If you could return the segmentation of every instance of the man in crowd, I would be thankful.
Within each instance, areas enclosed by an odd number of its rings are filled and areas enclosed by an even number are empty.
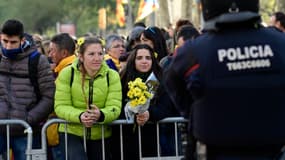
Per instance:
[[[276,27],[276,28],[285,33],[285,14],[282,12],[275,12],[271,17],[271,22],[270,22],[272,26]]]
[[[36,46],[33,46],[30,41],[25,40],[23,24],[17,20],[9,19],[3,25],[1,31],[1,51],[2,53],[0,65],[0,119],[19,119],[27,122],[33,127],[33,147],[40,147],[40,132],[41,124],[45,121],[52,110],[53,106],[53,100],[55,87],[54,80],[47,58],[37,52]],[[27,137],[23,127],[20,125],[12,125],[10,128],[10,144],[16,160],[24,160],[26,159]],[[5,126],[2,126],[0,136],[0,154],[6,151],[6,130]],[[37,65],[29,64],[32,63]]]
[[[61,33],[52,37],[49,47],[49,56],[51,59],[53,64],[55,64],[53,70],[56,76],[57,76],[60,71],[65,67],[69,65],[73,62],[76,57],[74,53],[75,53],[75,43],[73,39],[71,38],[69,34],[65,33]]]
[[[52,37],[49,46],[49,56],[52,61],[54,65],[53,71],[55,76],[59,74],[61,70],[67,66],[72,64],[76,57],[74,53],[75,53],[75,47],[76,49],[75,43],[71,36],[69,34],[65,33],[61,33]],[[47,128],[47,135],[48,143],[51,148],[52,155],[53,159],[58,160],[64,160],[65,158],[65,154],[63,153],[64,149],[64,143],[60,143],[60,137],[58,133],[58,124],[53,124]],[[52,118],[56,118],[56,116],[54,112],[48,117]]]

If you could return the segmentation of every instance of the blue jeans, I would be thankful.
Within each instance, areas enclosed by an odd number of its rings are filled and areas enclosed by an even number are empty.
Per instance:
[[[65,143],[64,138],[65,140],[64,134],[61,134],[59,137],[59,144],[55,146],[50,147],[52,154],[52,156],[53,160],[65,160],[65,145],[64,141]]]
[[[68,160],[102,160],[102,141],[100,140],[87,140],[86,144],[87,146],[87,150],[86,152],[84,151],[83,138],[75,135],[69,134],[68,135],[68,143],[67,141],[68,149],[67,153],[68,157]],[[109,160],[111,159],[110,144],[110,140],[111,139],[107,138],[105,140],[105,160]],[[64,134],[63,133],[59,133],[60,137],[60,144],[65,144]],[[63,150],[62,153],[65,154],[65,150]]]
[[[13,137],[14,136],[10,137],[10,146],[13,152],[14,158],[16,160],[26,160],[26,156],[27,140],[27,136],[21,136]],[[7,148],[6,136],[4,136],[0,135],[0,154],[2,154],[6,152],[7,150],[6,146]],[[40,135],[37,135],[33,137],[33,148],[40,148]]]

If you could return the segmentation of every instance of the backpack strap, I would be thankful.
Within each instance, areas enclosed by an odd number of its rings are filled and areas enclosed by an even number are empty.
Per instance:
[[[75,68],[71,67],[71,71],[70,82],[70,87],[71,87],[73,82],[74,76],[74,69]]]
[[[22,78],[29,78],[32,85],[33,85],[35,94],[36,94],[37,100],[38,101],[40,100],[41,96],[39,88],[38,79],[38,66],[40,55],[36,49],[35,51],[30,54],[29,56],[28,65],[28,77],[27,76],[27,75],[17,74],[15,74],[7,72],[3,72],[1,71],[0,73],[5,75],[9,75],[17,77]],[[0,55],[0,62],[2,59],[2,55]]]
[[[74,69],[75,68],[71,67],[71,71],[70,82],[70,86],[71,88],[73,83],[74,77]],[[107,81],[107,85],[109,88],[109,73],[108,71],[106,77]]]
[[[109,71],[108,71],[106,76],[107,80],[107,85],[109,88]]]
[[[34,92],[35,92],[37,97],[37,101],[39,101],[41,97],[40,90],[39,91],[38,76],[38,66],[40,55],[41,54],[37,52],[39,51],[35,51],[33,52],[29,55],[28,69],[29,75],[29,76],[31,83],[34,87]]]

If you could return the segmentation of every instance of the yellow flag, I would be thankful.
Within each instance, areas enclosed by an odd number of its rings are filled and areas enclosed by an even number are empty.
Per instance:
[[[124,0],[116,0],[116,15],[117,21],[120,27],[123,27],[125,24],[125,14],[123,5],[122,1]]]

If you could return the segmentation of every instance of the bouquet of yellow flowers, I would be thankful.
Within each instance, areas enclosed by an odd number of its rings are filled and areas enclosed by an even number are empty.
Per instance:
[[[135,80],[128,83],[128,86],[129,90],[127,94],[127,95],[130,100],[130,106],[132,107],[136,107],[136,106],[145,104],[148,101],[146,100],[152,97],[152,95],[148,90],[147,86],[144,82],[143,83],[141,78],[136,78]]]
[[[153,95],[149,92],[146,83],[143,82],[141,78],[137,78],[133,81],[130,81],[128,84],[129,91],[128,91],[127,95],[129,99],[129,101],[126,105],[125,107],[125,111],[126,117],[129,122],[133,122],[133,117],[135,113],[142,113],[146,111],[149,107],[150,99],[151,99]]]
[[[156,92],[157,89],[159,85],[159,82],[154,73],[152,72],[147,79],[146,82],[143,82],[141,78],[137,78],[133,81],[130,81],[128,84],[129,91],[128,91],[127,95],[129,99],[129,101],[126,105],[124,109],[127,121],[131,123],[135,122],[134,121],[134,115],[137,113],[142,113],[148,110],[150,102],[150,101],[153,97],[153,96]]]

